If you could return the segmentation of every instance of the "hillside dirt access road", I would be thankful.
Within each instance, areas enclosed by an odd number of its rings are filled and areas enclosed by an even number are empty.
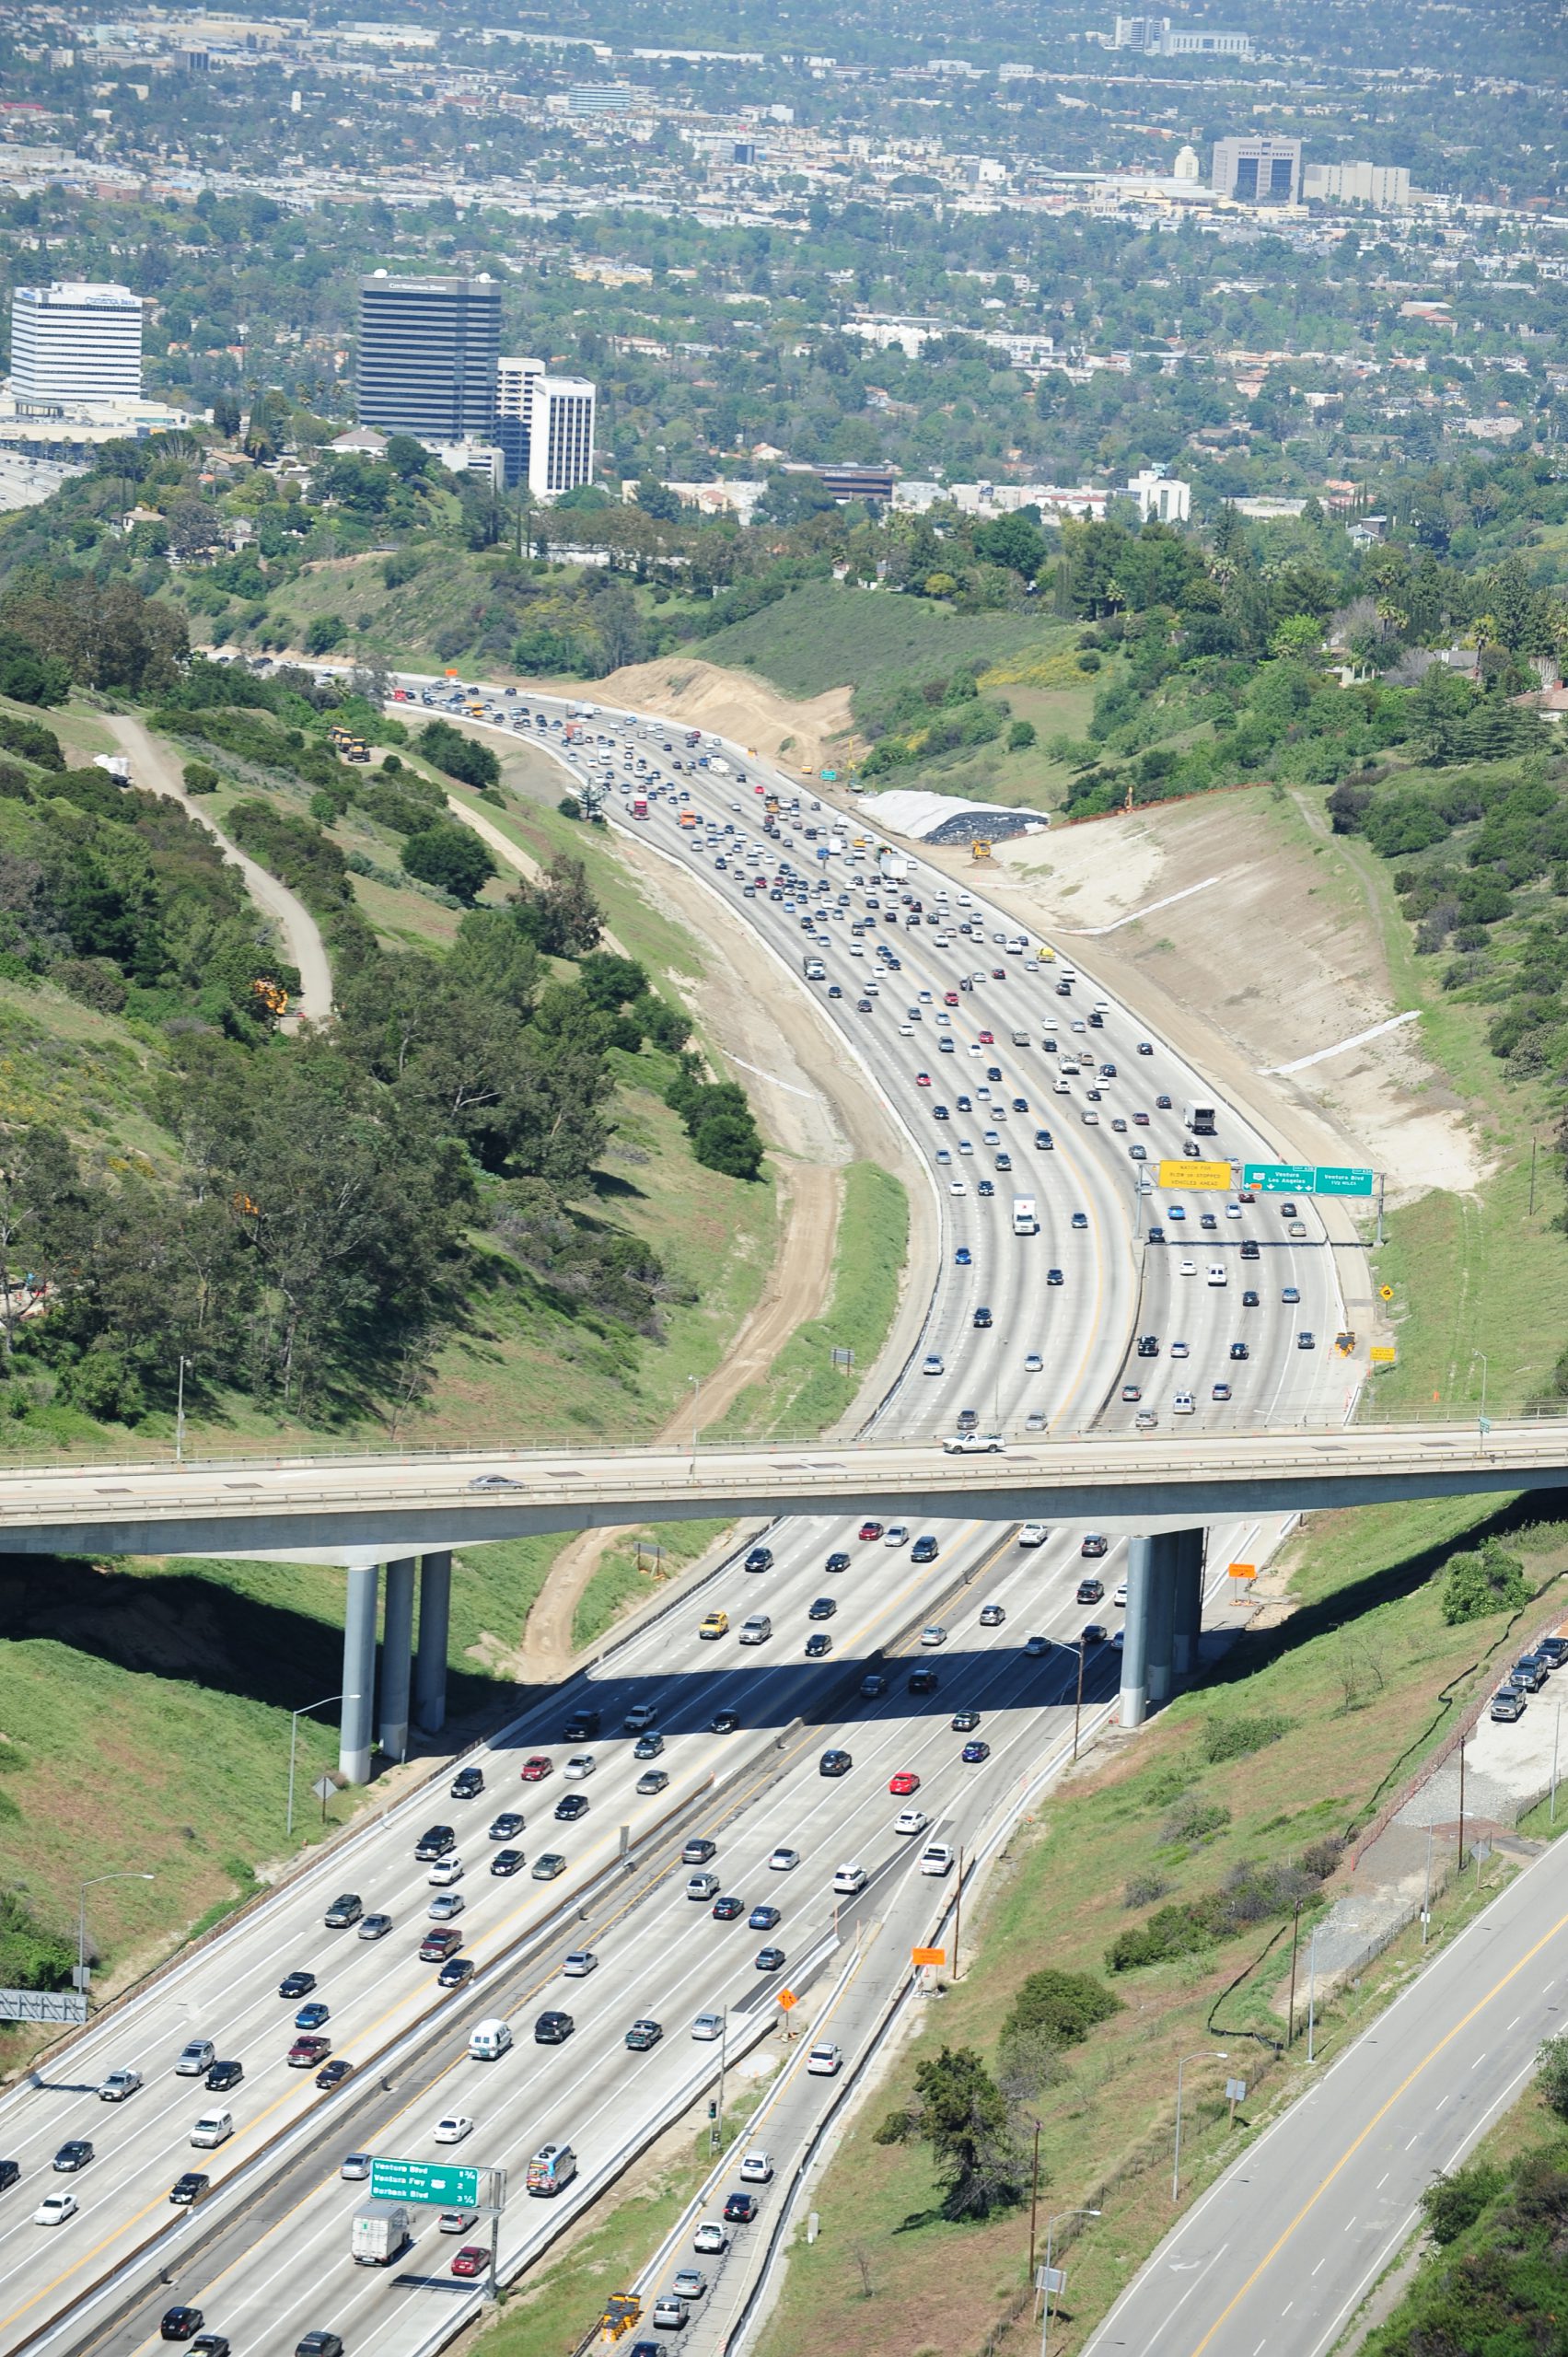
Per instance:
[[[300,975],[300,989],[288,1016],[284,1018],[285,1028],[295,1029],[304,1021],[324,1021],[332,1010],[331,969],[319,925],[301,901],[284,884],[234,845],[203,807],[201,799],[187,794],[175,756],[153,737],[140,721],[127,715],[104,715],[105,723],[132,761],[134,783],[173,799],[216,840],[228,862],[238,867],[252,901],[275,927],[287,959]]]
[[[779,1086],[745,1065],[751,1094],[760,1100],[774,1150],[783,1214],[779,1248],[761,1295],[720,1363],[703,1382],[698,1411],[699,1429],[723,1417],[743,1390],[764,1376],[796,1329],[821,1315],[830,1300],[841,1203],[839,1168],[852,1151],[819,1091],[832,1059],[829,1044],[815,1023],[807,1026],[819,1072],[802,1067]],[[577,1606],[603,1560],[628,1534],[611,1530],[587,1532],[565,1545],[550,1569],[513,1659],[519,1680],[552,1684],[568,1675],[575,1655],[573,1633]],[[644,889],[697,935],[714,969],[730,977],[749,956],[757,967],[769,962],[744,928],[731,920],[723,944],[716,938],[715,906],[695,890],[674,905],[683,878],[661,861],[627,858]],[[450,795],[448,809],[481,836],[496,856],[530,879],[540,876],[539,864],[471,805]],[[559,796],[561,778],[552,764],[528,756],[508,761],[508,783],[548,802]],[[753,972],[731,1000],[728,993],[704,1009],[711,1025],[723,1039],[729,1016],[755,1006],[760,976]],[[692,1430],[692,1407],[683,1402],[656,1436],[661,1443],[676,1444]],[[746,1045],[779,1062],[777,1038],[746,1030]]]

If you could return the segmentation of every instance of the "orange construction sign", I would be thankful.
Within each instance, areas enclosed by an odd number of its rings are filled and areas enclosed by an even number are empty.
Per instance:
[[[939,1968],[946,1962],[946,1951],[942,1947],[914,1947],[912,1951],[912,1964],[917,1968],[927,1967]]]
[[[1254,1564],[1240,1562],[1232,1562],[1228,1568],[1228,1576],[1233,1580],[1250,1581],[1256,1578],[1256,1568]]]
[[[798,2001],[795,1992],[786,1988],[778,1991],[776,2001],[780,2008],[787,2012],[795,2008]]]

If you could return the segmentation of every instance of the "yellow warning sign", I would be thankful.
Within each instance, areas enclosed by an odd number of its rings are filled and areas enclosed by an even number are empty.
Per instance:
[[[1385,1302],[1390,1302],[1394,1297],[1394,1291],[1390,1286],[1385,1285],[1379,1288],[1379,1297]]]
[[[1198,1159],[1162,1159],[1158,1165],[1158,1184],[1164,1190],[1201,1191],[1229,1190],[1233,1182],[1232,1165],[1227,1161],[1208,1161]]]
[[[1371,1363],[1375,1365],[1389,1366],[1397,1364],[1397,1352],[1395,1346],[1386,1345],[1373,1345],[1369,1353]]]

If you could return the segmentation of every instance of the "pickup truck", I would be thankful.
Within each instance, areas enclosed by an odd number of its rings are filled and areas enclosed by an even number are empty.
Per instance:
[[[112,2070],[99,2086],[98,2093],[100,2101],[115,2103],[122,2102],[143,2086],[142,2073],[129,2067]]]

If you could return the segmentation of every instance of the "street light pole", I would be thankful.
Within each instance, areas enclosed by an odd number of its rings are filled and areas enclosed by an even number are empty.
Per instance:
[[[75,1986],[85,1995],[87,1988],[86,1933],[86,1897],[88,1889],[107,1882],[126,1879],[154,1880],[157,1875],[152,1872],[127,1870],[110,1873],[88,1878],[80,1884],[78,1920],[78,1956]]]
[[[291,1736],[286,1817],[286,1838],[292,1838],[295,1812],[296,1744],[298,1719],[331,1703],[348,1701],[357,1702],[361,1696],[338,1693],[319,1700],[291,1713]]]
[[[1319,1926],[1314,1923],[1309,1943],[1308,2018],[1307,2060],[1309,2064],[1315,2060],[1315,1997],[1316,1944]]]
[[[1029,2114],[1033,2129],[1029,2237],[1028,2278],[1032,2287],[1034,2282],[1037,2234],[1039,2180],[1039,2154],[1042,2124],[1039,2117]]]
[[[1086,1647],[1080,1636],[1077,1650],[1077,1667],[1073,1751],[1073,1759],[1074,1763],[1078,1755],[1086,1658]]]
[[[1174,2157],[1171,2198],[1174,2203],[1179,2198],[1184,2067],[1187,2060],[1212,2059],[1228,2060],[1227,2049],[1203,2049],[1179,2060]]]
[[[1040,2347],[1042,2357],[1046,2357],[1051,2314],[1052,2293],[1050,2283],[1055,2225],[1064,2219],[1076,2216],[1098,2218],[1103,2213],[1097,2208],[1080,2207],[1054,2214],[1048,2222],[1045,2266],[1047,2280],[1045,2307]]]
[[[187,1360],[183,1353],[179,1357],[176,1433],[176,1464],[182,1464],[185,1422],[184,1400],[184,1388]]]
[[[701,1378],[695,1375],[690,1375],[687,1379],[693,1391],[692,1409],[692,1435],[691,1453],[694,1459],[698,1450],[699,1421],[701,1388]]]

